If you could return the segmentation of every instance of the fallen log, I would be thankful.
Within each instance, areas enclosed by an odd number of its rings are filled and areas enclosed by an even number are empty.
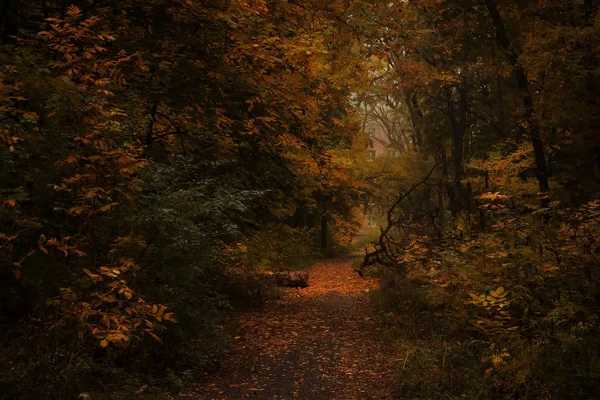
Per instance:
[[[305,288],[309,286],[309,273],[306,271],[283,271],[281,272],[273,272],[272,274],[268,274],[272,277],[274,283],[278,286],[282,287],[301,288]]]

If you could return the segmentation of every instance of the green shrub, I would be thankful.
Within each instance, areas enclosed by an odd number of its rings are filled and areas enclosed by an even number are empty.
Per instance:
[[[284,271],[305,269],[311,266],[319,253],[312,238],[311,231],[301,228],[292,228],[283,224],[273,224],[266,227],[254,235],[247,241],[248,253],[248,262],[250,266],[259,270],[268,271]]]

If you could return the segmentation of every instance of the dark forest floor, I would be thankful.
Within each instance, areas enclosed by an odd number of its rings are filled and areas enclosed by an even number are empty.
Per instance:
[[[246,398],[263,399],[393,399],[392,387],[393,373],[389,363],[389,354],[375,318],[375,311],[370,300],[369,292],[377,288],[377,281],[359,277],[351,268],[352,259],[347,257],[318,262],[312,269],[309,288],[289,290],[281,299],[270,302],[260,309],[242,316],[239,321],[240,328],[232,353],[215,375],[209,376],[205,382],[201,382],[202,390],[196,394],[198,399],[242,399]]]

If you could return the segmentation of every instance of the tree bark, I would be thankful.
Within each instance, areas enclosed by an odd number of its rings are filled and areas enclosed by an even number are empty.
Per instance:
[[[326,205],[323,205],[321,213],[321,247],[323,249],[327,249],[328,247],[328,217]]]
[[[499,129],[502,133],[503,137],[508,137],[506,126],[507,126],[506,121],[504,99],[504,94],[501,77],[498,74],[496,77],[497,90],[498,112],[498,123]]]
[[[413,139],[414,145],[417,149],[421,147],[423,141],[422,134],[421,130],[423,117],[424,115],[418,103],[418,99],[416,95],[405,92],[405,100],[411,116],[411,120],[413,128],[414,134]]]
[[[464,141],[467,125],[466,118],[468,103],[466,90],[460,85],[455,87],[459,96],[457,109],[452,98],[452,88],[447,87],[447,110],[452,132],[453,148],[454,188],[452,195],[451,208],[452,213],[457,213],[464,209],[466,203],[465,192],[462,186],[462,179],[464,176],[464,167],[463,163],[464,153]]]
[[[146,135],[146,148],[150,148],[154,139],[153,133],[154,129],[154,124],[156,117],[158,107],[158,103],[154,103],[151,108],[150,115],[150,120],[148,123]]]
[[[586,55],[584,59],[584,67],[587,71],[586,76],[586,83],[587,101],[589,120],[588,125],[590,141],[596,144],[592,147],[592,156],[596,164],[597,173],[600,173],[600,145],[597,138],[600,132],[600,117],[598,114],[598,104],[597,100],[598,92],[598,83],[595,72],[597,70],[598,62],[597,56],[593,48],[595,44],[590,41],[586,46]],[[590,28],[594,26],[595,17],[598,11],[598,5],[596,1],[592,0],[584,0],[584,19],[583,23],[585,27]]]

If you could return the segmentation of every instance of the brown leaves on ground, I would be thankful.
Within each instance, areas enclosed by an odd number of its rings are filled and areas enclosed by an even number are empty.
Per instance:
[[[217,374],[202,384],[201,399],[238,399],[245,398],[270,399],[390,399],[392,375],[386,355],[386,349],[373,315],[369,292],[378,287],[375,281],[358,277],[352,269],[350,259],[334,259],[316,264],[311,271],[309,288],[303,289],[290,289],[283,298],[268,304],[262,309],[240,318],[240,334],[235,338],[234,351]]]

